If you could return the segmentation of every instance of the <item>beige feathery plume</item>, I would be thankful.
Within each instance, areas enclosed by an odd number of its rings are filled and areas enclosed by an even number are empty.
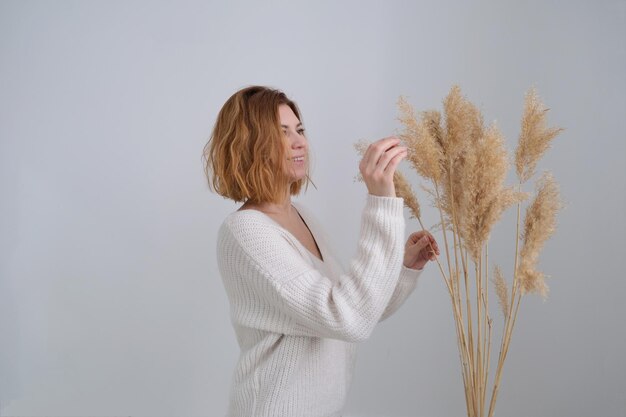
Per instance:
[[[508,295],[509,291],[501,269],[501,268],[496,264],[492,281],[494,284],[501,309],[503,313],[505,319],[507,318],[509,309],[509,304]]]
[[[428,129],[431,136],[432,136],[442,152],[443,151],[444,131],[441,122],[441,112],[434,110],[426,111],[421,113],[421,119],[425,124]]]
[[[502,135],[494,124],[482,135],[474,140],[474,144],[465,152],[464,165],[457,167],[454,178],[455,201],[459,220],[459,227],[461,234],[472,257],[475,261],[479,261],[481,248],[488,237],[494,224],[498,221],[503,211],[507,208],[503,185],[509,165]]]
[[[354,146],[355,149],[361,157],[363,157],[368,148],[370,144],[369,142],[363,139],[355,143]]]
[[[468,189],[467,184],[472,182],[470,177],[476,175],[475,170],[481,157],[476,145],[484,135],[483,128],[483,119],[479,109],[466,99],[458,86],[454,86],[444,101],[444,106],[446,125],[442,151],[444,155],[442,164],[444,173],[442,203],[442,207],[447,216],[452,220],[456,212],[456,224],[461,229],[466,229],[464,223],[469,220],[464,209],[468,209]]]
[[[463,148],[467,129],[465,117],[465,101],[461,93],[460,86],[454,85],[451,90],[444,100],[444,109],[446,125],[445,135],[443,139],[443,149],[447,158],[454,160],[460,153]]]
[[[361,139],[353,145],[358,154],[362,157],[363,157],[370,143],[363,139]],[[359,173],[354,177],[354,180],[359,182],[363,182],[363,178],[359,171]]]
[[[398,102],[400,113],[399,121],[403,124],[405,129],[400,136],[407,146],[408,150],[408,159],[411,164],[418,174],[436,183],[440,182],[442,174],[442,169],[441,164],[443,157],[440,146],[432,135],[427,123],[424,119],[418,121],[415,116],[412,106],[401,96]]]
[[[515,161],[516,171],[521,183],[524,183],[534,175],[537,163],[550,146],[551,141],[564,129],[560,128],[548,128],[546,118],[548,110],[540,100],[535,89],[531,89],[526,96],[523,116],[521,123],[521,131],[518,144],[515,155]]]
[[[537,263],[539,254],[545,243],[556,230],[556,215],[562,207],[558,186],[551,174],[545,172],[538,182],[536,196],[526,211],[524,222],[524,230],[521,238],[523,242],[520,254],[520,261],[517,274],[523,293],[536,292],[546,297],[548,289],[544,281],[544,275],[536,270]]]
[[[417,136],[418,132],[418,121],[413,108],[408,102],[404,96],[400,96],[397,103],[400,113],[399,117],[397,118],[405,128],[403,135]]]
[[[540,295],[546,300],[549,291],[549,287],[545,284],[545,275],[541,272],[534,269],[527,269],[522,266],[522,267],[518,269],[518,278],[522,284],[521,288],[523,294],[531,293],[535,293]]]
[[[395,189],[397,197],[403,198],[405,206],[409,209],[413,217],[417,219],[421,219],[421,211],[419,203],[415,194],[411,186],[404,176],[401,172],[396,170],[394,174],[394,181]]]
[[[452,184],[458,229],[473,260],[478,263],[482,247],[488,238],[494,225],[498,222],[504,211],[514,204],[526,198],[526,194],[516,192],[511,188],[503,188],[509,166],[508,157],[503,136],[495,124],[484,130],[481,125],[483,120],[478,110],[474,106],[469,106],[465,113],[469,115],[467,123],[472,133],[469,137],[471,143],[453,165]],[[447,187],[445,194],[449,196],[450,191]]]
[[[443,139],[443,150],[446,157],[453,161],[469,146],[471,141],[476,138],[481,136],[483,122],[480,112],[476,107],[463,96],[460,87],[455,84],[443,103],[446,122],[446,126],[445,135]]]

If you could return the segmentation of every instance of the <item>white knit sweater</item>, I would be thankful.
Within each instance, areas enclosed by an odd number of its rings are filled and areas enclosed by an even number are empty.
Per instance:
[[[231,317],[241,351],[232,380],[229,417],[312,417],[341,416],[353,370],[356,342],[367,339],[378,322],[393,313],[414,289],[420,272],[403,267],[404,233],[403,202],[401,198],[368,196],[362,216],[358,252],[345,273],[331,253],[325,238],[314,219],[301,206],[295,206],[315,238],[323,258],[323,262],[313,255],[289,232],[260,211],[252,210],[237,211],[228,216],[220,229],[218,239],[218,263],[231,307]]]

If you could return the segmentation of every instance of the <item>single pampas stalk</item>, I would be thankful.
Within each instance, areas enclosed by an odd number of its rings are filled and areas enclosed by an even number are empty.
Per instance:
[[[503,136],[495,124],[485,128],[481,111],[463,96],[459,87],[455,85],[443,102],[443,113],[433,110],[417,114],[404,97],[398,100],[399,119],[405,129],[400,136],[408,148],[408,160],[415,171],[433,185],[426,190],[439,213],[448,271],[436,260],[450,296],[459,351],[468,417],[493,416],[503,369],[522,296],[528,293],[537,293],[545,296],[547,292],[543,273],[537,271],[537,260],[546,240],[555,232],[556,215],[561,206],[556,183],[551,176],[545,175],[539,180],[536,195],[526,212],[523,234],[519,232],[521,204],[530,196],[522,190],[522,185],[532,178],[539,160],[562,129],[547,127],[546,117],[547,111],[534,90],[527,92],[518,146],[515,153],[515,166],[519,181],[517,187],[506,186],[505,181],[510,165]],[[518,210],[513,285],[507,285],[503,270],[497,266],[491,279],[504,317],[504,326],[490,400],[487,398],[491,356],[492,320],[489,310],[489,259],[487,245],[491,232],[506,209],[516,204]],[[421,223],[419,207],[412,188],[403,175],[398,172],[394,179],[397,195],[402,197],[413,214]],[[361,154],[367,148],[361,145]]]
[[[405,177],[399,170],[394,173],[394,183],[397,196],[403,198],[405,206],[409,209],[413,218],[418,219],[421,223],[421,209],[419,203],[415,194],[410,184]]]
[[[501,309],[504,317],[506,318],[508,314],[509,307],[508,292],[508,288],[502,271],[500,267],[496,265],[494,271],[494,275],[493,280],[496,291]]]
[[[548,128],[546,118],[548,109],[543,104],[540,100],[534,88],[527,93],[525,103],[524,112],[521,125],[521,132],[517,149],[515,155],[515,163],[517,175],[522,183],[528,181],[534,174],[537,163],[550,146],[551,141],[564,130],[561,128]]]
[[[554,179],[549,173],[545,173],[537,183],[537,193],[526,212],[522,240],[523,244],[520,254],[516,254],[514,283],[511,293],[511,302],[505,315],[505,329],[501,345],[500,356],[496,373],[489,413],[489,417],[492,416],[499,388],[503,367],[508,351],[522,296],[528,293],[537,293],[545,299],[549,290],[544,279],[544,274],[536,269],[538,256],[546,241],[552,236],[556,229],[556,217],[562,206],[557,184]],[[518,229],[517,233],[519,236],[519,207],[518,210]],[[520,260],[519,265],[517,259],[519,255]]]
[[[545,173],[538,182],[536,195],[526,212],[522,239],[523,243],[520,255],[520,264],[518,268],[518,277],[522,293],[537,293],[546,298],[548,289],[543,278],[543,274],[535,270],[539,254],[545,243],[553,234],[556,230],[556,216],[562,205],[559,195],[558,186],[551,174]]]
[[[499,390],[504,362],[507,356],[522,297],[527,292],[537,292],[545,298],[547,294],[547,287],[544,281],[544,275],[535,269],[536,261],[540,250],[547,239],[554,233],[556,224],[556,215],[561,206],[557,185],[551,176],[545,176],[538,183],[538,193],[528,210],[525,217],[524,245],[523,254],[519,252],[521,203],[517,204],[517,217],[513,283],[510,294],[509,308],[505,317],[504,332],[501,342],[500,351],[488,416],[492,417],[495,410],[495,404]],[[550,146],[551,142],[564,129],[547,127],[547,109],[541,101],[533,87],[526,95],[523,115],[521,122],[521,130],[515,155],[515,165],[518,178],[518,191],[533,176],[538,162]],[[549,218],[539,219],[541,215],[547,215]],[[532,227],[538,223],[542,223],[540,227]],[[541,226],[548,229],[541,230]],[[520,264],[520,254],[522,259]]]

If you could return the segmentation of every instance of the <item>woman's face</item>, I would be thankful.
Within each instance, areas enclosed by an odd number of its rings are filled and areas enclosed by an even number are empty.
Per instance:
[[[284,104],[279,106],[279,115],[281,127],[285,137],[288,148],[287,153],[288,161],[286,166],[290,177],[290,182],[295,182],[303,178],[307,175],[308,155],[308,145],[307,140],[304,134],[304,127],[292,110],[288,105]]]

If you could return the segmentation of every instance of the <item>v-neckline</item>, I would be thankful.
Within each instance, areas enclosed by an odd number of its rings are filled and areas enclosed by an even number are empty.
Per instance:
[[[294,234],[284,227],[270,216],[262,211],[254,208],[247,208],[242,210],[238,210],[238,212],[249,210],[260,213],[263,216],[268,219],[278,227],[290,236],[312,257],[320,262],[325,263],[324,256],[321,248],[317,241],[317,240],[306,221],[298,209],[295,205],[291,204],[294,209],[304,224],[312,238],[315,245],[321,256],[319,257],[308,249]]]
[[[320,257],[310,251],[305,245],[292,235],[312,256],[321,262],[324,263],[324,256],[318,243],[316,238],[305,220],[296,207],[292,205],[298,215],[307,229],[320,255]],[[287,232],[291,234],[292,233],[287,230]]]

